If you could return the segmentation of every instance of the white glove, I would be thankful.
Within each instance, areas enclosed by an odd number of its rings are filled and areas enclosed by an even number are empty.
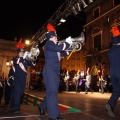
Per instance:
[[[66,37],[66,42],[70,44],[71,47],[72,43],[72,39],[70,35],[67,39]]]
[[[27,51],[26,51],[23,56],[23,59],[25,59],[28,53]]]

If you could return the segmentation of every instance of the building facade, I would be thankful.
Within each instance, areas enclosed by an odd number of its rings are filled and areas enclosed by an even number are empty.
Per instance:
[[[86,41],[85,45],[86,51],[86,55],[84,56],[86,60],[86,67],[92,68],[96,65],[99,70],[103,65],[105,68],[107,73],[109,74],[109,63],[107,55],[107,53],[111,45],[111,39],[112,35],[111,32],[110,32],[113,25],[117,25],[119,29],[120,23],[120,1],[118,0],[94,0],[94,2],[89,6],[85,9],[86,15],[86,25],[84,25],[84,27],[86,35]],[[94,74],[94,71],[91,70],[91,74]]]
[[[17,55],[16,51],[16,47],[15,46],[16,43],[17,42],[8,40],[0,39],[0,76],[4,76],[4,78],[7,78],[8,77],[8,73],[10,68],[12,58],[16,56]]]
[[[106,70],[109,74],[109,64],[107,55],[107,51],[109,50],[111,43],[111,39],[112,35],[110,31],[113,25],[116,24],[119,28],[120,20],[120,0],[93,0],[95,1],[88,6],[88,7],[84,9],[84,11],[86,14],[86,24],[84,25],[85,37],[85,43],[81,49],[80,51],[74,52],[73,52],[71,56],[62,58],[61,63],[61,69],[65,69],[71,71],[71,70],[75,70],[75,71],[80,70],[83,68],[84,68],[85,72],[88,67],[91,68],[91,72],[93,73],[94,71],[92,72],[92,68],[97,65],[97,67],[101,68],[104,65],[106,68]],[[16,55],[16,48],[14,47],[16,43],[13,41],[0,40],[0,74],[5,73],[5,77],[7,77],[8,72],[6,72],[9,67],[6,66],[6,61],[10,61],[12,58],[12,57]],[[44,56],[41,48],[40,56],[38,56],[38,62],[35,69],[37,70],[35,71],[39,71],[39,69],[43,68],[44,64]],[[41,56],[42,53],[42,58]]]
[[[86,69],[85,59],[84,56],[86,55],[86,51],[81,48],[81,50],[79,51],[73,52],[72,55],[62,58],[61,63],[61,69],[65,70],[63,69],[71,71],[73,70],[77,71],[82,69],[83,67],[85,71]]]

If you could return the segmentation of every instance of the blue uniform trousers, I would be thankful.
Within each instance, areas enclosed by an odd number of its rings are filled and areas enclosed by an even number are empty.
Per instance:
[[[111,72],[110,76],[110,80],[112,84],[113,88],[112,94],[108,102],[109,103],[113,106],[111,107],[115,107],[118,99],[119,99],[120,95],[120,73],[118,72],[120,72],[116,66],[116,69],[112,70],[111,68],[111,70],[110,74]]]
[[[22,99],[23,97],[26,84],[26,77],[22,76],[19,78],[17,76],[17,79],[15,75],[14,80],[14,88],[13,86],[14,90],[14,110],[20,110],[20,106],[22,102]]]
[[[0,104],[3,96],[3,87],[0,87]]]
[[[14,80],[12,78],[10,81],[11,88],[10,93],[10,108],[13,108],[14,102]]]
[[[50,118],[57,118],[55,117],[59,116],[60,112],[58,104],[57,93],[59,88],[60,76],[60,65],[58,64],[45,64],[44,68],[43,69],[43,76],[46,89],[46,95],[44,101],[40,104],[40,108],[44,110],[47,110],[48,112],[49,119]]]
[[[8,85],[7,81],[5,81],[5,86],[4,90],[5,94],[5,105],[8,105],[10,100],[10,95],[11,87],[12,86]],[[10,83],[9,82],[9,84],[10,84]]]

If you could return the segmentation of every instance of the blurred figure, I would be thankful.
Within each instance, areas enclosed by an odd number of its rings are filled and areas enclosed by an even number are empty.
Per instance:
[[[91,87],[91,76],[89,72],[90,68],[88,68],[87,71],[87,73],[85,81],[85,94],[88,94],[89,89],[90,90],[92,94],[93,92],[93,91]]]
[[[41,71],[40,74],[36,76],[37,82],[37,87],[39,91],[42,90],[42,82],[43,78],[42,73]]]
[[[13,107],[13,89],[14,85],[13,87],[14,81],[14,77],[13,77],[15,70],[13,65],[11,65],[10,68],[8,75],[8,78],[5,79],[5,85],[4,89],[5,97],[4,96],[5,100],[5,104],[7,107],[10,103],[10,108]],[[11,63],[12,63],[12,62],[11,61]]]
[[[12,66],[11,66],[8,74],[8,79],[10,84],[10,98],[8,97],[7,98],[9,98],[9,99],[7,99],[7,102],[9,100],[9,103],[10,103],[10,110],[13,110],[13,105],[14,105],[14,73],[15,73],[15,69],[12,63]],[[7,93],[6,93],[7,94]],[[9,96],[9,95],[8,95]],[[10,100],[9,99],[10,99]]]
[[[106,89],[107,92],[106,88],[107,80],[105,79],[107,79],[105,74],[103,70],[102,73],[102,74],[100,78],[100,84],[101,88],[101,92],[103,95]]]
[[[2,75],[0,78],[0,103],[1,105],[2,96],[3,98],[4,88],[4,77]]]
[[[9,79],[7,77],[5,80],[4,92],[5,96],[4,95],[5,102],[5,106],[8,106],[9,105],[10,97],[11,86],[9,82]]]
[[[83,80],[81,79],[80,75],[80,71],[78,69],[76,76],[76,93],[80,93]]]
[[[106,78],[107,76],[106,88],[106,89],[108,93],[111,92],[110,87],[110,83],[111,85],[110,81],[110,77],[107,73]]]
[[[70,77],[68,69],[65,75],[64,81],[66,86],[66,91],[69,92],[69,81]]]
[[[84,68],[82,68],[80,74],[80,78],[83,79],[85,78],[85,73]]]

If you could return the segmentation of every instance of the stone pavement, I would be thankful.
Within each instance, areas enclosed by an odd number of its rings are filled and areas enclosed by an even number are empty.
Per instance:
[[[58,99],[61,112],[61,117],[65,118],[65,120],[120,120],[120,99],[115,109],[116,118],[113,118],[109,117],[105,108],[105,105],[111,94],[112,93],[106,93],[102,94],[98,92],[94,92],[93,94],[89,92],[90,93],[86,94],[83,92],[79,93],[73,92],[61,92],[63,93],[58,93]],[[37,105],[40,103],[35,104],[36,98],[43,99],[45,94],[45,91],[29,90],[31,91],[27,90],[24,92],[33,96],[34,99],[35,97],[33,105],[32,102],[30,105],[30,101],[33,101],[28,99],[27,99],[29,102],[29,105],[26,105],[25,103],[21,105],[21,110],[19,114],[16,114],[11,111],[9,111],[9,108],[4,106],[4,100],[3,102],[0,106],[0,120],[48,120],[48,116],[47,111],[45,117],[43,118],[40,117]],[[66,108],[68,109],[65,109]]]

